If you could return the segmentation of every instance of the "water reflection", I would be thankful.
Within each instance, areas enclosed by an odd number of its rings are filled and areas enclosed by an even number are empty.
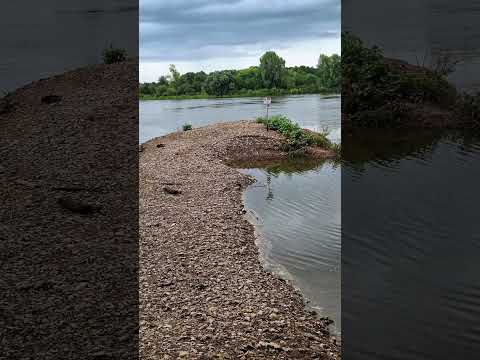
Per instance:
[[[263,163],[251,163],[235,164],[244,172],[255,177],[258,181],[249,187],[245,194],[246,208],[254,214],[257,232],[260,236],[267,268],[287,278],[291,278],[295,284],[310,301],[309,305],[317,309],[320,314],[331,318],[336,322],[332,331],[339,336],[341,331],[340,311],[340,167],[337,163],[301,158],[273,164]]]
[[[342,166],[342,293],[346,294],[342,300],[342,334],[348,341],[348,351],[354,359],[432,359],[475,358],[480,352],[480,304],[477,300],[480,288],[480,230],[477,207],[480,200],[478,185],[480,178],[480,136],[469,132],[436,132],[426,131],[404,132],[370,131],[351,133],[344,143],[345,162]]]

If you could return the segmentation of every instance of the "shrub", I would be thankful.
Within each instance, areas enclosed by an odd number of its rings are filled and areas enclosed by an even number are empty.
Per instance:
[[[125,49],[119,48],[114,48],[112,44],[108,48],[103,51],[103,60],[105,64],[111,64],[115,63],[124,62],[126,59],[127,53]]]
[[[447,109],[455,103],[457,96],[455,88],[449,84],[445,75],[454,69],[447,60],[432,69],[420,66],[416,66],[397,60],[384,58],[381,50],[377,47],[370,48],[365,46],[360,39],[347,32],[342,34],[342,113],[347,114],[350,122],[356,126],[377,127],[394,126],[399,125],[405,109],[400,104],[432,103],[441,108]]]
[[[182,128],[183,128],[183,131],[187,131],[192,130],[192,125],[190,124],[184,124]]]
[[[281,115],[273,115],[268,120],[264,117],[259,117],[256,121],[263,124],[269,128],[277,131],[284,135],[286,139],[284,146],[285,150],[290,152],[297,151],[306,147],[314,145],[326,149],[330,149],[332,146],[332,142],[327,138],[328,134],[328,130],[324,129],[323,132],[319,133],[312,132],[302,129],[298,124],[293,122],[285,116]]]

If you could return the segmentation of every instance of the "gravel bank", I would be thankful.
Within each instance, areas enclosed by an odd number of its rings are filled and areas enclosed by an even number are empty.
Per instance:
[[[278,150],[282,139],[279,134],[251,121],[218,124],[182,133],[176,133],[151,140],[141,146],[139,163],[140,205],[140,356],[144,359],[207,359],[211,358],[236,359],[338,359],[340,350],[328,333],[326,320],[322,320],[305,308],[301,295],[288,283],[263,270],[255,243],[254,227],[243,217],[242,191],[254,180],[225,164],[243,160],[277,159],[287,155]],[[312,156],[325,157],[332,154],[318,150],[310,152]]]
[[[90,66],[29,84],[0,100],[0,243],[0,311],[1,359],[135,359],[137,355],[138,310],[138,152],[138,62],[133,60],[122,64]]]

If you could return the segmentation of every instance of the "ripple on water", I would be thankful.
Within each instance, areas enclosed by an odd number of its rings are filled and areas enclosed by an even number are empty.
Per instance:
[[[371,140],[357,136],[358,141],[348,141],[349,154],[342,168],[342,205],[345,210],[342,219],[342,266],[344,273],[342,285],[347,296],[343,298],[343,332],[359,334],[354,338],[349,338],[349,351],[356,354],[356,359],[383,359],[387,353],[391,359],[430,359],[451,358],[465,358],[465,354],[479,355],[480,349],[480,304],[478,300],[480,293],[480,233],[477,210],[480,199],[478,189],[480,150],[480,138],[467,134],[434,134],[430,132],[425,134],[418,133],[409,141],[391,141],[388,133]]]
[[[257,182],[248,188],[245,194],[245,206],[255,213],[258,218],[256,229],[263,241],[268,242],[267,262],[278,264],[287,271],[295,284],[310,301],[310,305],[318,310],[322,315],[332,318],[335,322],[334,333],[339,335],[341,330],[340,315],[340,257],[341,251],[340,210],[340,167],[329,163],[297,162],[284,163],[266,168],[249,168],[241,171],[257,178]]]

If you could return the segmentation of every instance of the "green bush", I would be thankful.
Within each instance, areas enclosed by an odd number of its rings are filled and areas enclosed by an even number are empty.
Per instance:
[[[192,125],[190,124],[184,124],[182,127],[183,131],[187,131],[192,130]]]
[[[309,146],[317,146],[325,149],[329,149],[333,146],[331,141],[327,138],[328,134],[327,129],[320,133],[311,132],[303,129],[296,123],[293,122],[285,116],[281,115],[274,115],[267,119],[264,117],[259,117],[256,121],[263,124],[268,128],[279,132],[286,137],[285,150],[290,151],[296,151]]]
[[[423,67],[410,65],[394,60],[384,58],[382,51],[377,47],[366,47],[361,40],[350,33],[342,33],[342,112],[347,115],[351,123],[358,126],[381,127],[399,125],[402,118],[405,114],[405,104],[414,104],[429,103],[447,109],[455,103],[457,95],[454,87],[449,84],[444,75],[445,71],[436,71]]]
[[[108,48],[103,51],[103,60],[105,64],[111,64],[116,63],[123,62],[126,60],[127,54],[126,50],[121,48],[114,48],[112,44]]]

